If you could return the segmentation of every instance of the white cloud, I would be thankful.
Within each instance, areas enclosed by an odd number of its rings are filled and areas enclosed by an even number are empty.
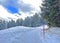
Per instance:
[[[33,14],[28,15],[30,14],[29,13],[19,12],[23,15],[18,15],[17,13],[13,14],[9,13],[1,4],[0,7],[0,17],[4,18],[5,19],[9,18],[10,19],[15,19],[15,20],[19,18],[25,19],[25,17],[30,16]]]
[[[24,19],[25,17],[29,16],[33,16],[36,12],[40,11],[39,5],[40,6],[41,6],[42,0],[22,0],[23,2],[27,4],[29,4],[35,9],[30,12],[25,13],[20,11],[20,13],[23,15],[19,16]],[[18,3],[21,1],[21,0],[19,0]],[[32,11],[32,15],[31,13]]]
[[[30,4],[36,9],[34,10],[39,10],[39,6],[41,5],[42,1],[43,0],[23,0],[24,3]]]
[[[6,8],[5,8],[0,5],[0,17],[6,18],[9,17],[14,18],[18,18],[17,16],[19,16],[20,19],[21,18],[25,19],[25,17],[30,16],[31,16],[36,12],[40,10],[39,6],[41,5],[42,1],[42,0],[19,0],[18,3],[20,2],[20,5],[22,5],[23,8],[24,4],[21,4],[22,2],[23,1],[23,3],[29,4],[35,9],[30,12],[29,11],[26,13],[22,11],[18,11],[22,14],[21,16],[16,13],[17,14],[13,14],[8,12]],[[2,1],[3,0],[0,0],[0,2],[3,2],[1,3],[5,4],[7,0]],[[18,15],[16,16],[14,15]],[[14,0],[14,2],[15,2],[15,1]],[[25,7],[25,9],[26,9],[26,8]],[[29,9],[29,8],[28,7],[28,9]],[[20,10],[20,9],[19,8],[19,10]],[[23,9],[22,8],[22,10],[23,10]]]
[[[34,15],[29,13],[30,12],[25,13],[21,11],[20,10],[21,16],[17,15],[15,15],[19,17],[17,18],[20,18],[25,19],[28,15],[29,17],[32,16]]]
[[[5,18],[9,18],[7,17],[15,19],[18,18],[12,14],[8,12],[7,11],[4,7],[0,5],[0,17]]]

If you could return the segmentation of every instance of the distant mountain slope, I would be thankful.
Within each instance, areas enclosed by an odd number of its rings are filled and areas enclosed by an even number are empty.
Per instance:
[[[45,37],[46,38],[43,38],[42,31],[42,29],[38,27],[34,28],[36,27],[31,28],[33,27],[26,27],[22,26],[19,26],[11,28],[5,30],[1,30],[0,33],[0,43],[60,43],[60,37],[58,35],[49,33],[50,32],[46,32]]]

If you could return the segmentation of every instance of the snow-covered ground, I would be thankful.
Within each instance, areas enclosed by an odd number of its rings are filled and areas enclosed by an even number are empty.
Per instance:
[[[43,26],[39,27],[32,27],[34,28],[30,27],[18,26],[16,27],[11,28],[4,30],[0,30],[0,43],[60,43],[60,36],[58,36],[60,35],[53,33],[57,31],[57,33],[60,33],[60,31],[56,29],[59,29],[57,28],[53,28],[46,31],[45,32],[45,37],[43,37],[43,32],[41,28]]]

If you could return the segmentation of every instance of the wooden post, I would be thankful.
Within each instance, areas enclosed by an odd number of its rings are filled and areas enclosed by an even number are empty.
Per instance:
[[[43,33],[43,38],[45,38],[45,25],[43,25],[43,31],[42,29]]]

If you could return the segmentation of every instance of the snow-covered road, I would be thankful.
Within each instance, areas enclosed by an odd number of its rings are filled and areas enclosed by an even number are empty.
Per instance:
[[[29,27],[17,26],[19,27],[9,28],[11,29],[1,30],[0,33],[0,43],[60,43],[60,36],[59,36],[55,34],[53,34],[48,31],[46,31],[45,36],[44,38],[43,36],[42,29],[38,28],[39,27],[35,28],[31,28]]]

